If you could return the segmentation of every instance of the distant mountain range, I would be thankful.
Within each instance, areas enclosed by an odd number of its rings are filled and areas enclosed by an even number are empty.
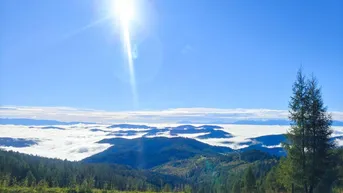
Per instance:
[[[199,139],[220,138],[229,138],[233,137],[233,135],[222,130],[223,128],[219,126],[213,125],[204,125],[200,126],[186,125],[182,125],[174,127],[168,127],[162,128],[152,127],[144,125],[121,124],[117,125],[113,125],[106,127],[108,128],[127,129],[138,129],[136,130],[122,130],[111,132],[106,135],[111,136],[115,136],[119,137],[126,136],[134,136],[144,131],[147,133],[142,136],[145,137],[154,137],[159,134],[167,132],[169,134],[176,137],[180,135],[181,134],[200,134]],[[96,132],[100,131],[98,129],[93,129],[92,131]],[[143,131],[139,130],[142,129]]]
[[[35,119],[17,118],[0,118],[0,124],[5,125],[27,125],[31,126],[33,125],[37,126],[50,125],[66,125],[81,124],[79,123],[86,124],[94,124],[96,123],[88,122],[64,122],[53,120],[41,120]]]
[[[282,119],[276,119],[272,120],[272,119],[270,120],[242,120],[231,123],[232,124],[249,125],[289,125],[292,123],[288,120]],[[332,123],[332,126],[343,126],[343,121],[336,121],[335,119]]]
[[[249,125],[290,125],[291,122],[288,120],[282,119],[278,119],[276,120],[242,120],[234,122],[232,124]]]
[[[86,124],[95,124],[97,123],[91,122],[65,122],[54,120],[41,120],[37,119],[19,118],[0,118],[0,124],[22,125],[64,125],[81,124],[79,123]],[[228,124],[249,125],[290,125],[290,121],[286,119],[268,119],[266,120],[243,120],[232,122],[212,122],[208,122],[208,124]],[[132,128],[133,124],[116,124],[109,127],[110,128]],[[332,122],[332,126],[343,126],[343,121],[339,121],[335,120]],[[177,123],[182,124],[199,124],[198,122],[186,121],[180,121]],[[152,128],[145,125],[134,125],[137,129],[142,128],[140,129]]]
[[[127,128],[132,129],[151,129],[152,127],[146,125],[142,125],[126,124],[116,124],[106,127],[109,128],[114,128],[129,129]]]
[[[228,124],[247,125],[290,125],[291,123],[289,120],[285,119],[271,119],[259,120],[255,120],[247,119],[249,120],[230,121],[225,122],[223,121],[208,121],[210,122],[202,121],[198,121],[200,122],[194,121],[180,121],[176,123],[180,124],[221,124]],[[343,121],[334,120],[332,123],[332,126],[343,126]]]

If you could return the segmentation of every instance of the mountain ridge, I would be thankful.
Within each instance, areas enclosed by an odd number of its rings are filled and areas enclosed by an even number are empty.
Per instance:
[[[102,152],[89,157],[83,160],[83,162],[90,163],[114,163],[128,165],[135,168],[147,169],[175,159],[186,159],[198,155],[217,155],[221,153],[233,152],[231,148],[218,146],[212,146],[193,139],[177,137],[173,138],[156,137],[154,138],[142,138],[132,139],[114,138],[101,140],[97,143],[108,143],[113,145],[113,146]],[[156,155],[160,155],[157,158]]]

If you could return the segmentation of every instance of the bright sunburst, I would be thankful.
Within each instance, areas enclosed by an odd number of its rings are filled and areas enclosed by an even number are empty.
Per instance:
[[[127,23],[133,20],[135,14],[133,13],[135,12],[134,10],[133,1],[131,0],[116,0],[114,4],[115,7],[113,11],[115,11],[115,14],[119,17],[121,21]]]

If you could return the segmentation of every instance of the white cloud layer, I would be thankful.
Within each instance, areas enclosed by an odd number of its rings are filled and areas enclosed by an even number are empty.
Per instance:
[[[288,110],[256,109],[229,109],[207,108],[179,108],[162,110],[146,111],[108,111],[88,109],[81,109],[66,107],[49,107],[1,106],[0,109],[0,117],[7,118],[23,118],[44,119],[64,121],[80,121],[87,122],[108,123],[121,122],[167,123],[190,122],[205,123],[209,123],[213,122],[218,123],[230,123],[238,120],[255,119],[287,119],[288,115]],[[343,112],[335,112],[331,112],[331,113],[334,120],[343,121]]]
[[[42,127],[34,127],[15,125],[0,125],[1,132],[0,137],[21,138],[39,140],[37,145],[26,147],[21,148],[11,147],[0,147],[4,149],[17,151],[30,154],[37,155],[45,157],[65,159],[72,160],[79,160],[97,153],[101,152],[111,146],[108,144],[101,144],[95,143],[98,141],[107,137],[108,138],[104,132],[91,132],[89,129],[99,127],[94,125],[81,125],[63,126],[57,126],[65,129],[66,130],[48,129],[39,129]]]
[[[243,148],[248,146],[239,144],[243,142],[249,142],[251,138],[264,135],[279,134],[284,134],[290,126],[268,125],[249,125],[219,124],[220,123],[231,123],[235,121],[244,120],[288,119],[288,111],[284,110],[258,109],[228,109],[206,108],[180,108],[155,111],[126,111],[116,112],[88,109],[81,109],[66,107],[50,107],[0,106],[0,118],[23,118],[34,119],[55,120],[69,122],[95,122],[98,124],[85,124],[54,126],[63,128],[62,130],[56,129],[41,129],[42,126],[4,125],[0,125],[0,137],[20,138],[29,139],[39,139],[38,144],[28,147],[17,148],[15,147],[0,147],[4,149],[11,150],[48,157],[72,160],[80,160],[103,151],[112,145],[108,144],[95,143],[106,138],[112,138],[116,136],[108,136],[109,132],[128,130],[128,129],[112,128],[106,128],[112,123],[140,123],[161,128],[166,127],[170,127],[191,122],[200,124],[192,124],[196,126],[207,123],[216,123],[215,125],[222,126],[224,131],[233,134],[234,138],[216,138],[202,139],[197,137],[208,133],[186,134],[179,134],[180,137],[195,138],[200,141],[213,145],[226,146],[235,149]],[[121,136],[124,138],[134,138],[141,137],[148,132],[144,129],[129,129],[139,131],[133,135]],[[176,137],[171,135],[170,131],[162,130],[152,137],[158,136],[163,137]],[[331,112],[334,120],[343,121],[343,112]],[[343,127],[333,127],[335,136],[340,136],[343,132]],[[342,144],[342,140],[337,140],[337,144]],[[95,132],[90,129],[99,129]]]
[[[127,128],[123,129],[117,128],[106,128],[110,125],[100,124],[78,124],[74,125],[55,125],[65,130],[53,129],[42,129],[43,126],[4,125],[0,125],[0,137],[19,138],[38,140],[36,145],[34,145],[27,147],[8,147],[0,146],[0,148],[17,151],[24,153],[32,154],[46,157],[73,160],[80,160],[105,150],[112,145],[106,144],[95,143],[103,139],[117,137],[115,136],[108,136],[109,132],[121,131],[125,131],[129,130],[138,132],[133,135],[120,137],[129,139],[141,137],[148,132],[143,129],[133,129]],[[206,132],[194,134],[185,134],[171,135],[170,131],[162,130],[152,137],[182,137],[193,138],[205,143],[218,146],[226,146],[235,149],[243,148],[248,146],[239,143],[252,141],[248,138],[252,138],[265,135],[286,133],[289,126],[253,125],[243,125],[221,124],[222,130],[226,131],[234,136],[233,138],[214,138],[204,139],[196,138],[200,135],[208,134]],[[153,127],[162,128],[170,126],[176,126],[176,124],[145,124]],[[332,127],[334,131],[343,132],[343,127]],[[337,140],[337,144],[342,144],[342,140]],[[92,131],[92,129],[99,129],[96,131]],[[193,126],[200,126],[196,124]]]

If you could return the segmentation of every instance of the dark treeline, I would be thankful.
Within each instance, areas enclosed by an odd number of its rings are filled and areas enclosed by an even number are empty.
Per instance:
[[[134,170],[126,166],[111,164],[86,164],[79,162],[74,162],[45,158],[13,152],[8,152],[0,150],[0,187],[13,187],[17,186],[26,187],[67,187],[73,189],[108,189],[123,190],[154,191],[160,190],[164,188],[179,190],[187,188],[185,185],[184,181],[179,178],[171,176],[159,174],[153,172],[147,171]]]
[[[296,182],[297,178],[292,175],[292,167],[291,161],[285,157],[280,159],[276,165],[270,169],[269,167],[262,168],[255,164],[249,167],[242,172],[236,174],[229,177],[225,185],[220,187],[214,184],[201,187],[203,189],[207,188],[206,191],[199,191],[202,192],[210,192],[215,193],[220,192],[242,193],[304,193],[305,191],[299,182]],[[343,151],[342,147],[337,149],[333,150],[334,157],[331,163],[333,167],[325,172],[313,189],[313,193],[343,193]],[[221,191],[217,191],[215,190],[221,188]]]
[[[239,153],[230,153],[222,156],[201,158],[194,158],[194,161],[188,161],[188,164],[184,164],[186,168],[191,167],[195,164],[196,166],[191,169],[185,174],[181,174],[182,177],[192,182],[192,188],[193,192],[204,193],[223,193],[232,192],[234,184],[240,190],[246,189],[244,181],[246,179],[245,175],[248,170],[254,179],[253,183],[256,188],[262,184],[264,178],[273,167],[276,166],[279,161],[279,157],[272,156],[267,153],[256,150],[250,150],[248,151]]]

